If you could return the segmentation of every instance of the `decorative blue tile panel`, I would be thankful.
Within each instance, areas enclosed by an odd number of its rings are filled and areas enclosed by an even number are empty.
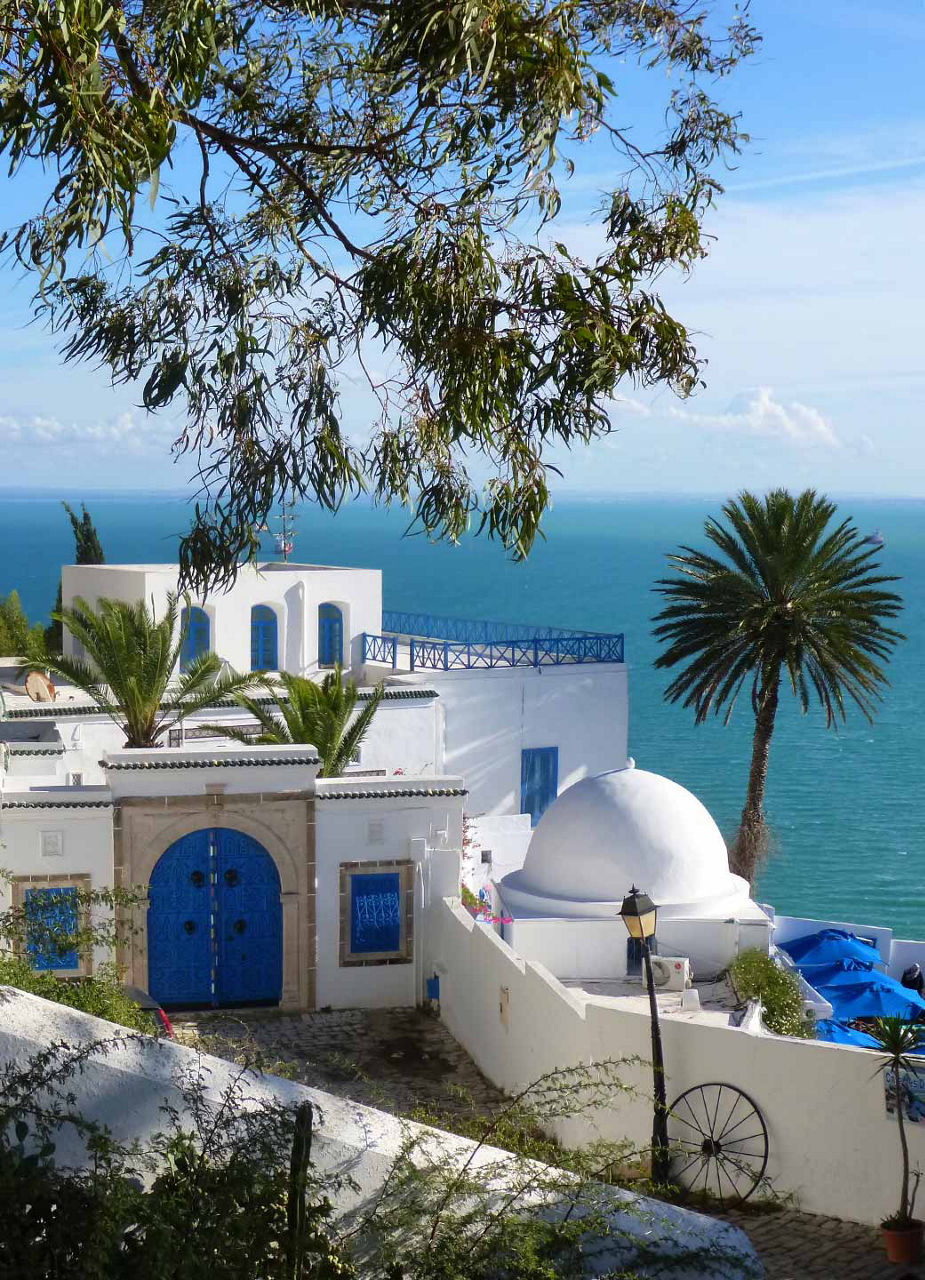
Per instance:
[[[351,953],[360,955],[401,951],[401,899],[400,876],[397,872],[376,874],[359,874],[351,876],[351,909],[350,913]]]
[[[79,969],[79,956],[77,948],[66,944],[76,936],[78,928],[78,890],[74,887],[28,888],[24,897],[27,938],[26,950],[31,966],[38,970]]]

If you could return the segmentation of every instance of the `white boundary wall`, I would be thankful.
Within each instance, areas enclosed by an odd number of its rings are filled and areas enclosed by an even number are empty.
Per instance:
[[[415,1160],[462,1166],[470,1160],[503,1182],[507,1157],[488,1145],[476,1150],[472,1141],[397,1118],[342,1098],[278,1078],[241,1071],[236,1065],[154,1037],[127,1037],[121,1027],[7,987],[0,987],[0,1062],[25,1067],[36,1053],[57,1042],[77,1048],[110,1042],[108,1052],[94,1053],[68,1083],[76,1097],[76,1109],[85,1117],[108,1126],[118,1142],[145,1142],[167,1127],[162,1104],[174,1106],[189,1126],[193,1127],[181,1088],[184,1078],[202,1082],[206,1107],[219,1107],[227,1090],[240,1086],[240,1106],[250,1108],[266,1103],[292,1107],[309,1100],[316,1110],[311,1159],[318,1170],[346,1180],[334,1197],[335,1216],[371,1206],[387,1182],[394,1163],[411,1139],[419,1143]],[[655,1267],[662,1280],[700,1280],[705,1274],[700,1263],[695,1272],[678,1257],[680,1250],[724,1249],[724,1280],[753,1280],[762,1273],[751,1245],[742,1231],[724,1222],[609,1187],[603,1187],[614,1235],[587,1245],[584,1276],[608,1275],[633,1262],[632,1241],[641,1239],[655,1255]],[[84,1150],[65,1129],[56,1135],[58,1158],[79,1165],[85,1162]]]
[[[720,1081],[739,1086],[754,1099],[766,1122],[770,1144],[769,1176],[776,1193],[794,1193],[801,1209],[874,1225],[897,1208],[901,1159],[896,1125],[886,1114],[882,1080],[874,1077],[878,1059],[869,1051],[707,1025],[688,1014],[662,1018],[669,1102],[691,1085]],[[573,1146],[598,1136],[647,1144],[651,1131],[650,1027],[648,1015],[627,1009],[618,999],[591,996],[562,986],[541,964],[520,959],[489,926],[478,925],[456,899],[445,899],[442,912],[434,911],[429,950],[440,978],[440,1008],[444,1022],[490,1080],[510,1092],[554,1068],[638,1055],[646,1065],[625,1070],[626,1081],[639,1085],[640,1095],[615,1098],[614,1107],[597,1117],[597,1130],[585,1122],[565,1121],[556,1135]],[[912,1166],[925,1165],[925,1125],[908,1125]]]

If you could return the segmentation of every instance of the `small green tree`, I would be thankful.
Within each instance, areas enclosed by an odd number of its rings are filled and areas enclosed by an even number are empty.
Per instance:
[[[801,1038],[814,1038],[813,1024],[805,1015],[799,981],[794,974],[783,969],[767,954],[757,949],[750,949],[740,954],[730,966],[729,977],[735,992],[740,1000],[757,1000],[762,1004],[764,1021],[768,1029],[778,1034]]]
[[[75,541],[75,553],[74,564],[105,564],[105,557],[99,537],[85,505],[81,504],[81,517],[77,516],[67,501],[61,503],[70,519]],[[45,645],[49,653],[57,654],[61,652],[63,639],[61,623],[55,617],[62,609],[62,585],[59,577],[59,582],[55,607],[50,625],[45,629]]]
[[[280,683],[267,685],[278,697],[279,714],[245,693],[235,694],[235,700],[257,720],[261,730],[257,735],[222,725],[208,726],[217,732],[238,742],[279,745],[311,744],[318,750],[322,763],[319,776],[328,777],[340,776],[366,737],[384,693],[384,684],[377,685],[361,710],[355,715],[360,700],[357,684],[351,679],[343,680],[342,669],[338,664],[319,684],[306,678],[288,673],[280,673]]]
[[[82,565],[105,564],[105,557],[98,534],[91,518],[84,504],[81,504],[81,517],[77,516],[69,504],[65,500],[62,504],[71,522],[75,540],[75,564]]]
[[[901,1230],[912,1224],[915,1198],[915,1189],[910,1194],[910,1161],[907,1136],[905,1130],[905,1101],[902,1080],[903,1072],[915,1073],[921,1070],[921,1062],[913,1063],[911,1055],[920,1054],[925,1044],[925,1028],[904,1021],[896,1016],[874,1019],[867,1030],[886,1056],[879,1069],[879,1073],[887,1073],[891,1078],[901,1151],[902,1165],[899,1208],[897,1212],[884,1221],[884,1226]],[[916,1181],[916,1191],[918,1186],[918,1175]]]
[[[46,651],[44,630],[40,624],[30,624],[20,602],[18,591],[12,590],[7,597],[0,597],[0,656],[13,656],[34,660],[41,659]]]

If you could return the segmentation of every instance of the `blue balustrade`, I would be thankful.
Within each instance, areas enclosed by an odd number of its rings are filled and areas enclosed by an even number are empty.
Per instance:
[[[363,634],[363,660],[398,666],[399,636],[406,636],[410,669],[442,670],[556,666],[591,663],[622,663],[624,659],[624,638],[622,634],[589,633],[555,628],[538,629],[518,624],[499,624],[384,611],[383,626],[396,634]],[[443,625],[457,634],[449,638],[438,635]],[[412,625],[417,621],[422,625],[416,631]],[[516,634],[493,634],[507,630]]]
[[[467,643],[500,643],[516,641],[531,641],[539,634],[549,638],[583,637],[595,633],[537,625],[466,619],[428,614],[384,610],[382,614],[382,629],[386,633]]]

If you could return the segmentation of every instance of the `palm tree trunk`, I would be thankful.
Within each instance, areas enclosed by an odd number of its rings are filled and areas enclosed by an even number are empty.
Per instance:
[[[769,752],[779,700],[780,670],[779,664],[767,678],[760,691],[756,713],[751,762],[745,804],[742,811],[739,828],[730,852],[731,869],[751,884],[757,863],[765,850],[767,838],[763,807],[763,803],[769,759]]]
[[[904,1124],[904,1101],[903,1097],[900,1067],[898,1063],[894,1063],[893,1068],[897,1119],[899,1127],[899,1132],[903,1163],[900,1204],[900,1216],[905,1222],[909,1217],[909,1156],[908,1147]]]

